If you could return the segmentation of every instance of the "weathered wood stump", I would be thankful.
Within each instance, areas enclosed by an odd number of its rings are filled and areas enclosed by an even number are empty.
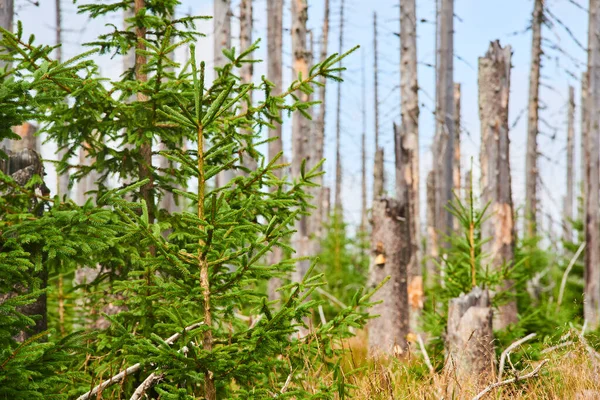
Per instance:
[[[450,374],[452,380],[461,384],[468,382],[476,384],[487,382],[494,376],[494,363],[495,359],[492,324],[493,313],[490,303],[490,296],[488,291],[475,287],[471,292],[450,300],[449,305],[446,344],[447,369]]]

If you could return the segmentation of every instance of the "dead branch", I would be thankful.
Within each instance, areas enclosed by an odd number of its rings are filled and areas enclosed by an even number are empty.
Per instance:
[[[153,372],[139,385],[129,400],[140,400],[146,391],[162,378],[164,374],[158,374]]]
[[[564,293],[565,288],[568,276],[575,263],[584,249],[585,249],[586,243],[585,242],[581,243],[581,244],[569,263],[567,268],[564,273],[561,282],[557,304],[557,309],[559,309],[563,299]]]
[[[319,287],[317,287],[316,290],[319,293],[331,300],[332,302],[336,304],[342,308],[347,308],[347,306],[333,295],[327,292]]]
[[[136,373],[140,369],[141,365],[140,363],[137,363],[115,375],[106,381],[95,387],[91,390],[77,398],[77,400],[87,400],[91,399],[98,393],[102,391],[107,387],[119,382],[125,379],[129,375]],[[181,333],[176,333],[171,336],[164,341],[170,345],[174,343],[181,335]],[[204,322],[199,322],[189,326],[184,329],[185,333],[202,325]],[[143,385],[147,381],[144,381]],[[133,400],[136,397],[132,397]]]
[[[575,344],[574,343],[573,341],[567,341],[557,345],[547,348],[541,351],[541,354],[546,354],[558,349],[571,345]]]
[[[536,336],[536,333],[532,333],[514,342],[510,345],[503,351],[501,355],[498,373],[498,382],[500,382],[502,377],[503,372],[506,358],[510,352],[522,344],[530,340]]]
[[[424,358],[424,361],[428,368],[431,374],[435,371],[432,365],[429,357],[422,339],[420,335],[421,334],[417,334],[417,339],[419,346]]]
[[[479,400],[483,398],[487,394],[493,390],[498,387],[534,377],[536,377],[541,369],[549,360],[545,359],[532,371],[530,373],[520,376],[516,376],[512,378],[499,382],[494,383],[489,385],[482,391],[471,400]]]

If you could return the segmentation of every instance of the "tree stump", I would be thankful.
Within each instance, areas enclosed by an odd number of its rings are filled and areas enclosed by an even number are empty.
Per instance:
[[[476,384],[487,382],[494,376],[494,362],[495,358],[494,349],[492,323],[493,312],[490,303],[489,291],[476,287],[469,293],[453,299],[449,302],[446,344],[447,369],[450,373],[452,380],[461,384],[468,382]]]

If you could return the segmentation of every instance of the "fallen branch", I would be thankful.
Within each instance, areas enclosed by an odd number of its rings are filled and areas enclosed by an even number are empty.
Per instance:
[[[318,308],[320,318],[322,325],[326,325],[327,323],[326,317],[325,317],[322,305],[319,305]]]
[[[567,341],[557,345],[547,348],[541,351],[541,354],[546,354],[558,349],[571,345],[575,344],[574,343],[573,341]]]
[[[417,334],[417,339],[419,346],[424,358],[425,363],[429,369],[430,373],[434,373],[434,369],[432,365],[429,357],[422,339],[420,335],[421,334]]]
[[[139,385],[129,400],[140,400],[146,391],[151,387],[165,375],[163,374],[157,374],[153,372]]]
[[[482,391],[471,400],[479,400],[483,398],[487,394],[496,388],[505,385],[513,383],[519,381],[528,379],[537,376],[540,370],[549,360],[545,359],[532,371],[530,373],[520,376],[516,376],[512,378],[499,382],[494,383],[489,385]]]
[[[502,377],[506,358],[511,351],[522,344],[530,340],[536,336],[536,332],[526,336],[514,342],[510,345],[503,351],[501,355],[498,373],[498,382],[500,382]]]
[[[77,398],[77,400],[88,400],[92,398],[107,387],[119,382],[125,379],[129,375],[136,373],[141,367],[141,363],[137,363],[115,375],[108,380],[95,387],[91,390]],[[174,343],[181,335],[181,333],[176,333],[171,336],[164,341],[170,345]],[[184,329],[185,333],[202,325],[204,322],[199,322],[189,326]]]
[[[557,303],[557,310],[559,309],[563,299],[565,289],[568,276],[575,263],[586,246],[585,242],[581,243],[581,244],[569,263],[563,275],[561,282]]]

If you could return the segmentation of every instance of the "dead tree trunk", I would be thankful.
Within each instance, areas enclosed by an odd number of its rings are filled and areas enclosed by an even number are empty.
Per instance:
[[[61,0],[55,0],[55,9],[56,13],[55,18],[55,41],[56,45],[62,45],[62,23]],[[69,186],[69,174],[68,170],[57,176],[57,194],[60,196],[68,195],[69,193],[68,184]],[[62,62],[62,47],[57,47],[56,52],[56,59],[59,63]],[[68,152],[68,149],[59,149],[58,154],[58,159],[61,160],[65,157]]]
[[[361,74],[362,80],[362,100],[361,104],[363,129],[361,137],[361,217],[360,232],[364,234],[367,232],[368,221],[367,212],[367,198],[366,163],[366,132],[367,128],[366,121],[366,85],[364,55],[363,51]]]
[[[314,163],[317,163],[323,159],[324,153],[325,127],[326,105],[326,78],[320,77],[319,99],[321,102],[317,119],[315,126],[316,133],[314,139],[314,153],[310,156],[314,158]],[[311,217],[312,221],[310,225],[312,232],[314,236],[312,253],[317,255],[320,251],[320,245],[325,217],[323,208],[324,200],[323,176],[319,176],[314,181],[320,186],[316,188],[316,208]],[[321,36],[320,47],[319,62],[325,61],[328,55],[327,53],[329,32],[329,17],[330,13],[329,0],[325,0],[324,7],[324,17]]]
[[[374,12],[373,19],[373,31],[374,37],[373,41],[374,51],[374,131],[375,151],[373,175],[373,201],[383,195],[384,187],[384,155],[383,148],[380,149],[379,144],[379,108],[378,85],[378,61],[377,40],[378,36],[377,31],[377,14]]]
[[[481,146],[480,155],[481,177],[481,204],[489,204],[490,218],[483,219],[481,228],[483,239],[490,239],[482,245],[482,252],[489,255],[491,268],[497,270],[512,264],[514,257],[514,215],[512,199],[509,148],[509,131],[508,112],[510,85],[511,51],[510,46],[503,48],[498,41],[491,43],[488,51],[484,57],[479,58],[479,74],[478,78],[479,94],[479,112],[481,124]],[[495,324],[499,330],[517,321],[517,310],[515,300],[499,307],[499,314]],[[506,292],[514,291],[512,283],[507,281],[499,290]]]
[[[435,180],[436,188],[436,227],[439,235],[449,235],[453,226],[453,215],[445,208],[452,199],[453,178],[454,136],[453,53],[453,30],[454,0],[441,0],[441,5],[439,19],[439,32],[437,76],[438,91],[436,95],[436,136],[434,154],[436,176]]]
[[[599,197],[600,183],[600,68],[600,0],[590,0],[589,7],[589,39],[588,50],[589,92],[589,129],[586,150],[587,165],[586,176],[586,201],[585,232],[586,242],[585,263],[584,316],[585,320],[589,329],[594,330],[600,325],[600,217],[599,213],[600,207]]]
[[[589,129],[589,86],[588,84],[589,80],[588,71],[582,72],[581,83],[581,139],[580,137],[581,145],[581,152],[580,156],[581,168],[581,177],[582,197],[584,201],[583,209],[585,210],[585,189],[584,191],[587,165],[585,156]]]
[[[228,62],[222,51],[224,49],[231,49],[231,0],[214,0],[213,34],[215,78],[217,77],[217,68],[221,68]],[[216,183],[217,187],[225,186],[224,185],[234,178],[234,172],[231,168],[218,173],[216,177]]]
[[[494,363],[495,357],[492,324],[493,313],[488,292],[476,287],[469,293],[453,299],[449,303],[446,342],[446,354],[447,360],[446,367],[449,371],[449,375],[459,384],[470,382],[482,384],[489,382],[494,376]]]
[[[409,332],[407,283],[406,268],[408,261],[407,243],[403,239],[408,233],[408,226],[401,220],[409,214],[407,208],[394,199],[379,196],[373,203],[372,220],[371,261],[369,281],[371,287],[375,287],[389,275],[390,279],[373,297],[373,301],[383,301],[372,308],[372,313],[380,316],[371,320],[368,325],[369,339],[369,347],[372,354],[386,354],[398,356],[402,355],[407,347],[406,336]]]
[[[341,198],[342,178],[341,147],[341,87],[342,89],[341,82],[337,82],[337,98],[336,121],[336,155],[335,178],[335,191],[334,200],[335,212],[340,214],[340,219],[342,212],[342,202]],[[345,0],[340,0],[340,28],[338,53],[343,54],[344,24],[344,10]],[[339,76],[341,79],[342,73],[340,70]],[[342,67],[342,61],[338,67]]]
[[[572,228],[572,221],[574,217],[574,188],[575,184],[574,167],[574,155],[575,147],[574,138],[575,134],[574,129],[575,110],[574,87],[570,86],[569,89],[569,99],[567,129],[567,174],[566,179],[567,191],[564,204],[563,227],[563,237],[565,241],[573,241]]]
[[[240,3],[240,50],[243,51],[249,48],[252,44],[253,14],[253,9],[252,0],[242,0]],[[241,68],[240,75],[242,82],[248,84],[252,83],[253,75],[253,63],[244,63]],[[256,160],[246,152],[244,152],[243,163],[245,167],[252,171],[256,169],[257,165]],[[252,103],[252,90],[248,94],[248,100],[242,103],[242,112],[246,112],[248,105]],[[247,132],[248,140],[251,144],[253,132],[250,128]],[[252,53],[247,57],[252,59]]]
[[[300,73],[302,77],[308,77],[307,42],[307,33],[308,7],[307,0],[292,0],[292,49],[294,61],[292,79],[297,79]],[[308,157],[307,150],[307,142],[309,134],[308,120],[300,113],[296,111],[292,118],[292,176],[295,178],[300,177],[302,161]],[[308,218],[304,215],[296,224],[296,232],[292,239],[297,257],[309,255]],[[308,259],[299,263],[297,268],[292,277],[293,281],[299,282],[303,277],[309,266]],[[295,93],[301,101],[308,101],[307,94],[302,92]]]
[[[427,224],[426,233],[426,245],[427,255],[425,268],[427,273],[427,286],[430,287],[434,284],[439,276],[436,261],[439,257],[439,253],[437,243],[437,234],[435,220],[435,173],[433,170],[428,173],[426,183],[426,206],[427,204],[426,215]]]
[[[466,172],[464,180],[464,195],[463,199],[468,203],[470,200],[472,188],[472,170],[470,169]]]
[[[408,221],[409,237],[405,238],[409,241],[410,262],[408,266],[409,297],[411,301],[411,327],[416,328],[416,318],[422,305],[423,282],[419,251],[420,241],[420,222],[419,175],[419,111],[417,63],[417,50],[416,29],[417,21],[415,0],[400,0],[400,73],[402,140],[402,146],[406,154],[406,167],[403,172],[408,198],[407,202],[409,217]]]
[[[267,45],[268,49],[267,62],[267,78],[275,85],[272,89],[272,94],[275,95],[282,93],[282,43],[283,21],[283,0],[272,0],[267,2]],[[268,143],[268,156],[270,161],[283,150],[281,121],[273,121],[275,128],[269,130],[269,138],[274,139]],[[276,278],[269,281],[268,295],[271,300],[280,298],[280,294],[276,291],[281,285],[281,280]],[[282,249],[275,246],[269,256],[269,264],[273,265],[281,262],[283,256]],[[278,169],[273,172],[277,178],[282,178],[282,170]],[[280,111],[278,116],[278,120],[282,117]]]
[[[454,146],[453,169],[453,189],[456,196],[460,196],[461,184],[461,83],[454,83],[454,89],[453,93],[454,99]],[[456,231],[457,227],[457,221],[455,221],[454,228]]]
[[[527,227],[526,232],[530,237],[536,235],[537,199],[538,194],[537,190],[538,168],[537,164],[538,152],[537,141],[539,114],[539,95],[540,77],[541,57],[542,53],[541,44],[542,37],[541,30],[543,19],[543,0],[535,0],[532,21],[532,44],[528,112],[527,144],[526,163],[526,200],[525,211]]]
[[[41,157],[37,151],[22,145],[12,151],[7,152],[8,158],[0,161],[0,170],[13,179],[18,186],[24,187],[34,175],[44,177],[44,169]],[[22,342],[35,335],[47,330],[47,296],[44,291],[33,303],[17,307],[17,310],[27,316],[40,316],[32,327],[30,331],[21,331],[16,335],[15,340]],[[44,256],[40,247],[36,245],[31,245],[24,249],[33,257],[40,256],[42,267],[40,271],[31,271],[32,277],[39,281],[39,289],[43,290],[47,288],[48,278],[48,271]],[[19,295],[25,295],[33,290],[33,283],[27,287],[20,284],[15,286],[13,291],[6,293],[0,293],[0,305],[7,300]],[[37,198],[32,197],[28,211],[38,216],[43,214],[43,204],[39,203]],[[43,184],[34,186],[33,190],[47,196],[50,190]],[[8,193],[1,193],[2,196],[11,196],[10,190]],[[21,144],[18,140],[14,144]]]

